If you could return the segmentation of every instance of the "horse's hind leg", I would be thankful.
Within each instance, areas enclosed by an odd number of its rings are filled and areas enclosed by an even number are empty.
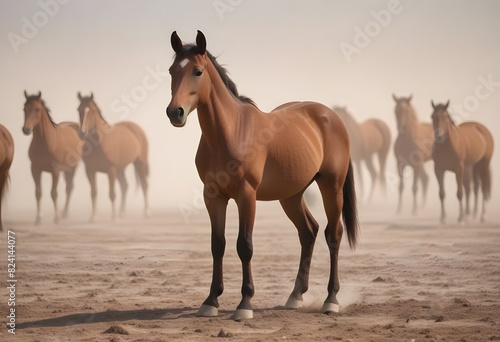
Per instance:
[[[303,198],[303,191],[291,197],[280,201],[282,207],[288,217],[293,223],[297,229],[301,245],[301,251],[300,262],[294,288],[287,301],[285,307],[294,309],[302,306],[303,301],[302,296],[308,289],[309,273],[313,250],[319,227],[318,224],[309,211]]]
[[[377,181],[377,173],[375,169],[373,164],[372,157],[370,156],[365,159],[365,161],[366,165],[371,177],[371,182],[372,180],[369,198],[369,201],[371,201]]]
[[[478,200],[479,188],[481,183],[480,178],[480,171],[476,164],[473,169],[473,184],[474,200],[473,217],[475,218],[477,217],[478,205]]]
[[[468,217],[470,214],[470,194],[471,190],[472,172],[472,167],[466,167],[464,170],[464,179],[463,181],[465,193],[465,217]]]
[[[54,209],[54,223],[59,223],[59,216],[57,200],[58,195],[57,192],[57,187],[59,179],[60,174],[60,170],[53,170],[52,173],[52,182],[51,197],[53,201]]]
[[[123,215],[125,211],[125,206],[127,190],[128,190],[128,185],[127,181],[125,177],[125,169],[123,168],[118,170],[117,171],[117,177],[121,190],[121,199],[119,215]]]
[[[109,190],[109,197],[111,202],[112,210],[112,220],[115,221],[116,219],[115,199],[116,199],[115,187],[116,175],[116,171],[113,167],[108,170]]]
[[[64,209],[62,214],[62,218],[65,219],[68,217],[69,207],[70,198],[74,187],[74,178],[76,169],[74,168],[64,172],[66,187],[66,199]]]
[[[343,232],[343,228],[340,219],[341,212],[343,204],[343,198],[342,181],[339,176],[329,175],[320,175],[316,180],[322,195],[325,210],[327,218],[327,226],[325,230],[325,236],[330,254],[330,274],[328,286],[328,296],[322,308],[322,312],[326,313],[339,311],[339,305],[336,296],[340,288],[338,273],[338,256]]]
[[[137,177],[138,177],[143,192],[144,200],[144,216],[146,217],[150,217],[151,215],[151,211],[149,207],[148,194],[148,169],[147,162],[139,160],[137,160],[134,164],[135,169]]]

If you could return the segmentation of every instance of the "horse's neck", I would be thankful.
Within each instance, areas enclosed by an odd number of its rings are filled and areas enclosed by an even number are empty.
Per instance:
[[[413,140],[415,139],[419,136],[420,124],[418,117],[415,111],[412,107],[410,107],[407,122],[407,128],[408,126],[407,132],[408,137]]]
[[[57,131],[56,127],[51,121],[48,113],[44,110],[39,123],[34,129],[33,132],[34,140],[44,141],[49,149],[50,151],[55,147],[57,143],[56,141]]]
[[[219,76],[217,71],[213,65],[209,63],[208,71],[212,80],[212,87],[208,99],[204,100],[200,100],[197,107],[198,117],[204,141],[209,145],[212,150],[217,150],[222,145],[232,144],[235,137],[234,132],[239,125],[241,117],[243,104],[229,91]]]

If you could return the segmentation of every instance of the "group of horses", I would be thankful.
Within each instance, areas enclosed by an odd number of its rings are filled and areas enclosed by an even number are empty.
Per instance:
[[[79,106],[79,124],[75,122],[54,122],[40,92],[30,96],[25,91],[24,117],[23,134],[33,136],[28,154],[31,162],[31,171],[35,185],[35,195],[37,204],[36,225],[42,221],[41,198],[42,194],[41,179],[42,172],[49,172],[52,177],[51,195],[54,206],[54,222],[58,223],[60,219],[57,188],[60,175],[64,174],[66,185],[66,200],[62,214],[63,218],[67,217],[70,199],[74,186],[75,171],[79,163],[83,160],[91,191],[92,208],[91,221],[95,220],[97,195],[96,172],[107,173],[109,180],[109,195],[112,206],[112,218],[116,219],[115,200],[115,183],[117,179],[121,188],[121,198],[120,213],[124,212],[126,194],[128,186],[124,171],[127,165],[133,163],[136,175],[144,195],[145,215],[149,215],[148,193],[148,142],[144,131],[135,123],[126,121],[111,125],[106,122],[92,95],[83,98],[78,92]],[[0,195],[8,181],[8,173],[13,157],[13,139],[4,126],[0,126]]]
[[[225,231],[226,209],[229,198],[235,200],[239,215],[239,232],[237,242],[237,251],[242,264],[243,280],[241,289],[242,299],[233,317],[236,321],[253,317],[251,301],[254,291],[251,269],[251,260],[253,252],[252,236],[257,200],[279,200],[285,213],[297,228],[301,246],[300,262],[294,288],[286,303],[286,308],[297,308],[303,304],[302,294],[307,291],[311,258],[319,226],[304,202],[304,191],[313,182],[318,183],[327,217],[325,235],[330,252],[330,274],[327,297],[322,308],[322,313],[337,312],[339,308],[336,296],[339,290],[338,255],[344,228],[340,219],[341,215],[351,248],[356,245],[358,224],[352,162],[358,167],[363,160],[373,178],[371,194],[377,177],[371,160],[373,153],[378,153],[381,169],[379,177],[383,186],[385,182],[385,164],[390,146],[390,130],[382,120],[371,119],[359,125],[343,108],[331,109],[316,102],[292,102],[281,105],[268,113],[261,112],[252,100],[239,94],[236,86],[227,73],[206,49],[206,37],[199,30],[194,44],[184,44],[174,30],[171,36],[171,45],[176,55],[170,69],[172,95],[166,113],[174,127],[184,127],[190,113],[196,109],[202,134],[196,158],[196,166],[204,187],[204,199],[211,223],[212,239],[213,272],[209,295],[199,309],[198,316],[218,316],[218,297],[224,292],[222,262],[225,249]],[[409,166],[414,170],[413,192],[416,196],[417,182],[421,181],[425,192],[429,181],[422,164],[433,158],[440,189],[443,221],[445,216],[443,178],[444,169],[456,172],[461,212],[459,220],[465,219],[462,207],[462,187],[466,188],[467,204],[465,214],[469,211],[468,198],[471,180],[473,180],[477,206],[477,189],[481,186],[483,193],[483,207],[480,219],[484,220],[484,201],[489,199],[491,186],[489,166],[493,149],[493,141],[487,129],[479,123],[466,123],[456,126],[447,110],[449,104],[433,106],[432,124],[420,123],[410,102],[411,98],[395,98],[398,135],[394,147],[400,178],[398,211],[401,210],[401,196],[403,189],[404,169]]]
[[[226,244],[225,235],[227,203],[231,198],[236,202],[239,215],[239,232],[237,240],[237,252],[241,261],[243,277],[241,290],[242,298],[232,318],[242,320],[254,317],[251,301],[255,291],[252,277],[253,235],[257,200],[278,200],[287,216],[297,229],[301,246],[300,260],[294,288],[285,304],[286,308],[299,308],[303,303],[303,294],[307,291],[312,255],[319,228],[304,199],[304,193],[311,183],[316,182],[320,190],[327,219],[324,233],[330,253],[330,270],[327,296],[321,310],[325,313],[339,312],[337,294],[339,290],[338,259],[342,237],[345,230],[351,248],[356,246],[359,229],[353,163],[359,168],[361,161],[365,162],[373,178],[371,194],[377,177],[384,185],[385,163],[391,143],[390,130],[381,120],[373,118],[359,125],[343,108],[332,109],[315,102],[292,102],[281,105],[268,113],[261,112],[252,100],[240,94],[227,72],[207,50],[205,35],[198,30],[195,44],[184,44],[174,30],[171,36],[171,45],[176,55],[169,70],[171,77],[171,100],[165,111],[173,127],[183,127],[192,111],[197,110],[201,136],[195,162],[204,187],[203,195],[211,224],[211,248],[213,260],[213,272],[209,295],[198,310],[197,316],[217,316],[219,306],[218,298],[223,292],[223,260]],[[123,171],[127,164],[133,163],[145,196],[145,212],[149,211],[147,201],[147,140],[142,130],[133,123],[125,122],[110,126],[103,118],[92,96],[83,97],[78,93],[80,123],[54,123],[40,94],[26,95],[24,133],[34,135],[30,151],[38,205],[37,223],[40,219],[40,172],[51,171],[53,178],[52,196],[58,221],[56,182],[61,171],[65,173],[67,198],[63,214],[67,214],[67,208],[72,189],[75,166],[83,159],[91,186],[93,208],[92,219],[95,214],[95,172],[108,172],[114,217],[114,182],[117,177],[122,189],[122,211],[127,187]],[[480,186],[483,193],[482,221],[484,217],[484,201],[489,199],[491,188],[490,162],[493,150],[493,140],[488,130],[477,122],[455,125],[448,111],[448,104],[433,105],[432,123],[420,123],[409,99],[394,97],[398,132],[394,147],[400,178],[398,211],[400,210],[404,168],[412,166],[414,173],[413,193],[415,211],[417,183],[421,181],[425,192],[429,180],[422,165],[433,158],[440,189],[440,199],[444,201],[443,174],[446,169],[456,172],[461,221],[469,211],[468,198],[472,181],[476,197],[475,211],[477,211],[477,193]],[[378,177],[370,160],[373,153],[378,153],[381,171]],[[12,158],[7,142],[1,156],[9,166]],[[462,210],[462,190],[465,186],[467,201],[466,210]],[[442,204],[442,220],[446,216]]]
[[[405,173],[405,168],[409,167],[413,169],[413,215],[418,211],[417,198],[418,184],[421,183],[424,202],[430,178],[423,167],[426,162],[433,160],[435,173],[439,187],[439,196],[441,203],[441,222],[445,222],[446,214],[444,203],[444,171],[451,171],[455,173],[457,185],[457,196],[459,203],[459,223],[464,222],[471,212],[470,205],[471,185],[474,192],[474,218],[478,212],[479,188],[482,193],[482,205],[480,217],[482,223],[485,219],[485,203],[491,197],[491,176],[490,165],[494,145],[492,135],[484,125],[476,122],[465,122],[457,126],[448,111],[449,103],[436,105],[431,101],[432,109],[431,122],[420,122],[412,103],[412,96],[399,98],[393,95],[398,135],[394,144],[394,150],[399,178],[399,198],[397,212],[401,212]],[[371,176],[372,182],[370,199],[378,179],[385,191],[385,165],[391,142],[390,130],[386,123],[373,117],[359,124],[345,107],[334,107],[335,111],[342,119],[349,133],[351,144],[351,158],[356,167],[361,191],[363,186],[360,164],[364,162]],[[380,169],[377,175],[372,160],[374,154],[378,155]],[[462,201],[465,190],[465,210]]]

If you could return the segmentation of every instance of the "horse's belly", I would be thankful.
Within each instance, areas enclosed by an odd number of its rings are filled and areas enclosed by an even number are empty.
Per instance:
[[[295,164],[292,163],[284,166],[276,161],[268,161],[265,166],[263,174],[262,181],[257,189],[257,200],[262,200],[266,201],[271,200],[278,200],[286,198],[296,194],[305,188],[314,179],[320,166],[312,161],[309,163],[304,163],[303,161],[299,161]]]

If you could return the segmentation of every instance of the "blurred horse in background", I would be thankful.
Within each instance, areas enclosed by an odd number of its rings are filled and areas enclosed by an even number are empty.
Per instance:
[[[457,196],[459,203],[459,213],[458,222],[462,223],[470,213],[469,199],[471,180],[474,184],[474,218],[477,214],[478,200],[478,192],[480,186],[482,191],[482,207],[480,221],[485,222],[485,202],[491,198],[491,177],[490,162],[492,157],[494,146],[493,138],[489,130],[482,124],[475,122],[466,122],[457,126],[449,115],[448,110],[449,101],[445,104],[436,105],[431,101],[433,109],[432,118],[435,140],[432,156],[434,161],[435,171],[439,186],[439,195],[441,202],[441,222],[444,223],[446,215],[444,204],[445,193],[444,188],[444,173],[448,170],[455,173],[457,185]],[[462,199],[464,187],[466,198],[466,207],[464,212]]]
[[[106,122],[94,100],[93,94],[87,97],[82,97],[79,91],[78,96],[80,103],[78,107],[82,136],[85,140],[83,155],[87,176],[89,180],[91,188],[92,212],[90,221],[94,221],[96,213],[96,200],[97,196],[96,173],[101,172],[107,173],[109,181],[109,196],[112,206],[112,219],[116,220],[115,201],[115,182],[117,178],[121,189],[121,197],[120,214],[124,213],[126,196],[128,186],[125,176],[125,167],[133,163],[135,170],[136,177],[142,189],[144,197],[144,215],[149,217],[150,213],[148,198],[148,177],[149,173],[148,158],[148,142],[144,131],[135,123],[126,121],[111,125]]]
[[[399,197],[397,213],[400,213],[402,208],[402,195],[404,187],[404,180],[405,176],[404,171],[407,166],[413,169],[413,184],[412,188],[413,196],[413,208],[412,213],[415,215],[417,211],[417,198],[418,182],[422,182],[423,197],[422,195],[423,204],[425,203],[429,178],[424,168],[424,163],[431,160],[432,149],[434,142],[434,137],[431,123],[419,122],[417,114],[411,103],[412,96],[397,98],[393,93],[393,98],[396,103],[395,110],[398,133],[394,146],[394,151],[396,159],[399,178]]]
[[[2,212],[2,200],[9,181],[9,170],[11,166],[13,160],[14,154],[14,144],[13,139],[10,133],[5,126],[0,124],[0,231],[4,230],[3,229]]]
[[[363,179],[361,163],[364,162],[370,174],[372,182],[369,198],[371,201],[378,178],[384,195],[386,192],[386,178],[385,174],[387,157],[390,148],[391,140],[391,135],[390,130],[387,124],[381,120],[376,118],[370,118],[359,124],[345,107],[334,106],[333,110],[339,115],[347,129],[349,134],[351,146],[351,159],[356,166],[361,192],[364,193]],[[377,153],[379,164],[379,169],[378,176],[373,163],[372,156]]]
[[[37,214],[35,224],[41,223],[41,171],[50,172],[52,176],[52,186],[51,195],[54,205],[54,222],[59,223],[59,215],[57,201],[57,188],[60,172],[64,173],[66,184],[66,201],[62,215],[63,219],[67,217],[71,194],[74,187],[74,177],[77,166],[81,159],[81,155],[82,141],[79,136],[78,131],[78,124],[74,122],[63,122],[56,124],[51,117],[49,111],[41,97],[41,91],[36,95],[28,95],[25,90],[24,94],[26,99],[24,107],[25,119],[22,131],[26,135],[33,133],[33,138],[29,150],[29,157],[31,161],[31,169],[36,188],[35,193],[37,204]]]

